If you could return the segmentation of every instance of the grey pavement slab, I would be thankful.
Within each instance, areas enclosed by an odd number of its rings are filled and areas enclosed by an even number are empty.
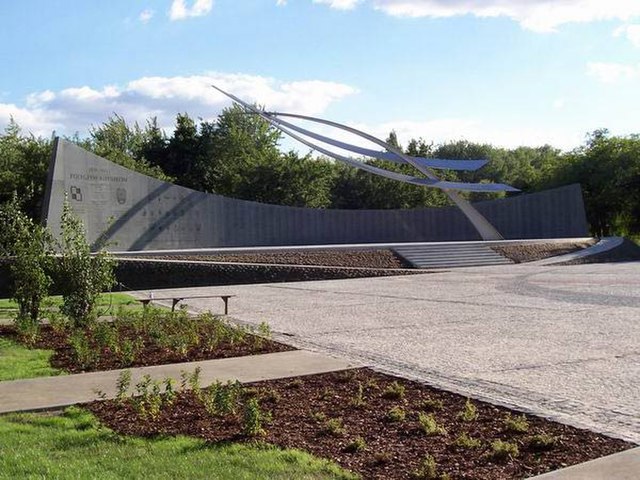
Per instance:
[[[531,480],[637,480],[640,476],[640,448],[636,448],[626,451],[566,468],[531,478]]]
[[[165,290],[158,291],[164,295],[178,293],[182,295],[226,292],[237,294],[230,306],[230,315],[240,321],[255,324],[267,321],[280,339],[297,346],[338,355],[446,389],[635,442],[640,442],[640,262],[631,263],[564,266],[519,265],[456,269],[452,271],[409,276]],[[194,311],[215,310],[217,298],[184,301]]]
[[[358,365],[353,362],[313,352],[300,350],[294,351],[194,362],[135,368],[131,369],[133,386],[147,373],[154,379],[172,378],[179,380],[183,371],[192,372],[198,367],[202,368],[200,377],[202,387],[207,386],[216,381],[238,380],[243,383],[344,370]],[[0,413],[60,408],[79,403],[89,402],[98,398],[98,391],[102,392],[109,398],[116,396],[116,382],[123,369],[110,371],[0,382]]]

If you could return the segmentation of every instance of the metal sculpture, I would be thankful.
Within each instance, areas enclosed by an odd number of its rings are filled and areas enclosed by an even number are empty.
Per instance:
[[[500,240],[504,238],[491,223],[466,200],[459,195],[455,190],[466,191],[486,192],[519,191],[516,188],[502,184],[453,182],[440,180],[431,169],[476,170],[487,162],[483,160],[468,160],[464,161],[426,158],[406,155],[397,148],[377,138],[359,130],[332,121],[296,114],[263,111],[216,86],[211,86],[215,89],[290,137],[311,148],[338,161],[373,174],[398,181],[422,186],[441,189],[458,207],[473,225],[483,240]],[[386,149],[386,152],[380,152],[339,141],[307,130],[284,120],[280,117],[298,118],[334,127],[356,135]],[[333,152],[308,140],[300,135],[352,152],[378,159],[411,165],[427,177],[416,177],[389,171]]]

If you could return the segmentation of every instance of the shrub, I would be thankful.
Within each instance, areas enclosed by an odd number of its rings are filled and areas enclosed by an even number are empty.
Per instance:
[[[503,440],[497,440],[491,443],[491,451],[489,454],[489,458],[499,462],[503,462],[510,458],[516,458],[519,454],[518,446],[516,444],[502,441]]]
[[[442,401],[437,399],[427,399],[422,401],[420,405],[420,409],[425,411],[428,412],[432,412],[441,410],[445,407],[444,406]]]
[[[398,406],[393,406],[387,413],[386,417],[389,421],[394,422],[402,422],[404,421],[406,417],[406,413],[404,409],[402,407]]]
[[[388,385],[385,389],[382,394],[383,398],[392,399],[400,399],[404,398],[405,394],[405,387],[397,381],[395,381]]]
[[[22,342],[28,346],[34,346],[38,338],[40,330],[40,326],[38,322],[32,321],[30,317],[26,316],[19,315],[15,320],[14,325],[19,338]]]
[[[427,436],[444,435],[447,433],[445,428],[439,425],[438,424],[433,414],[427,414],[420,412],[418,415],[418,421],[422,430]]]
[[[10,270],[13,281],[13,297],[18,304],[18,313],[17,318],[25,327],[27,320],[34,324],[38,323],[40,316],[41,303],[48,294],[51,283],[51,278],[47,272],[51,265],[52,239],[46,228],[36,223],[22,211],[15,193],[11,200],[0,207],[0,220],[2,224],[2,244],[0,250],[6,250],[2,254],[13,255],[14,259],[11,265]]]
[[[557,438],[551,435],[545,434],[539,434],[531,437],[528,441],[528,445],[530,450],[539,452],[543,451],[547,451],[553,449],[557,442]]]
[[[130,370],[123,370],[118,377],[116,385],[116,400],[120,403],[124,402],[125,397],[126,399],[127,392],[131,384],[132,375]]]
[[[527,432],[529,428],[529,424],[525,415],[513,416],[508,413],[503,422],[505,427],[505,430],[509,432],[519,433],[523,433]]]
[[[478,417],[477,407],[473,404],[469,398],[467,398],[463,410],[459,413],[457,417],[463,421],[468,422],[475,421]]]
[[[453,445],[461,448],[470,449],[477,448],[481,446],[482,442],[478,439],[474,439],[465,432],[462,432],[456,439],[453,443]]]
[[[253,437],[266,434],[266,432],[262,426],[264,416],[260,409],[258,401],[256,398],[250,398],[245,406],[243,421],[243,432],[246,436]]]
[[[340,437],[346,435],[346,430],[344,426],[341,418],[333,418],[325,421],[322,431],[326,434],[336,437]]]
[[[366,443],[364,439],[360,436],[357,436],[350,442],[346,445],[344,450],[347,452],[354,453],[362,451],[366,449]]]
[[[98,352],[92,347],[86,334],[82,329],[76,329],[71,334],[68,341],[73,353],[74,357],[81,368],[85,369],[94,366],[98,360]]]
[[[419,468],[411,474],[412,478],[421,479],[438,479],[445,480],[449,479],[449,475],[445,473],[440,475],[438,473],[438,467],[434,457],[430,455],[426,455],[422,461]]]
[[[101,292],[107,291],[116,283],[113,271],[115,264],[112,258],[106,252],[102,251],[93,256],[87,242],[84,228],[81,220],[74,215],[68,201],[65,200],[61,222],[62,237],[61,250],[61,256],[58,266],[58,275],[63,296],[63,304],[60,310],[71,319],[75,327],[85,327],[95,320],[96,314],[95,309],[98,297]]]
[[[350,404],[352,406],[355,408],[362,408],[366,405],[366,401],[364,399],[364,388],[361,382],[358,383],[358,388],[355,396],[351,399]]]

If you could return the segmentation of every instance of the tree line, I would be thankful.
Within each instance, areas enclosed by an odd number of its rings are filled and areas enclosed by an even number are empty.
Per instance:
[[[174,131],[170,135],[158,126],[156,119],[149,119],[145,125],[129,124],[122,116],[114,115],[102,124],[91,128],[87,137],[76,136],[68,139],[95,153],[133,170],[194,189],[241,199],[282,205],[318,208],[373,209],[434,207],[449,205],[447,197],[440,191],[397,182],[370,174],[321,157],[281,149],[282,134],[263,120],[235,106],[225,109],[215,121],[196,120],[185,114],[177,114]],[[387,141],[399,147],[408,155],[454,159],[488,159],[489,163],[477,172],[443,171],[442,179],[471,182],[490,181],[510,184],[527,193],[574,183],[581,183],[591,232],[595,236],[613,235],[636,236],[640,234],[640,135],[613,136],[603,129],[588,134],[584,144],[568,152],[548,146],[507,149],[463,140],[438,144],[421,139],[412,139],[405,147],[399,146],[395,133],[391,132]],[[22,133],[19,126],[12,120],[0,136],[0,203],[9,201],[15,191],[24,211],[34,219],[40,218],[48,164],[51,157],[52,140]],[[415,175],[413,167],[369,159],[372,164],[394,171]],[[472,193],[466,196],[472,201],[495,198],[501,194]]]

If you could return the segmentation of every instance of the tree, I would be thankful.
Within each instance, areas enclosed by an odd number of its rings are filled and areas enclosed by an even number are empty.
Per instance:
[[[115,284],[114,270],[115,262],[107,252],[101,251],[95,254],[91,253],[82,222],[73,212],[65,198],[61,223],[62,236],[61,243],[61,256],[59,263],[57,275],[61,285],[63,300],[61,311],[71,319],[76,327],[85,327],[95,320],[95,309],[100,293],[107,291]]]
[[[12,118],[0,138],[0,203],[10,201],[15,191],[25,213],[34,220],[41,217],[42,204],[48,167],[51,156],[52,142],[32,135],[23,136],[19,126]]]
[[[51,279],[49,275],[52,249],[52,240],[46,228],[36,223],[21,210],[17,196],[15,193],[11,200],[5,204],[0,206],[0,220],[3,224],[2,253],[13,257],[10,270],[14,285],[13,297],[19,308],[17,323],[29,322],[33,326],[37,325],[39,320],[41,304],[44,298],[48,295]]]

